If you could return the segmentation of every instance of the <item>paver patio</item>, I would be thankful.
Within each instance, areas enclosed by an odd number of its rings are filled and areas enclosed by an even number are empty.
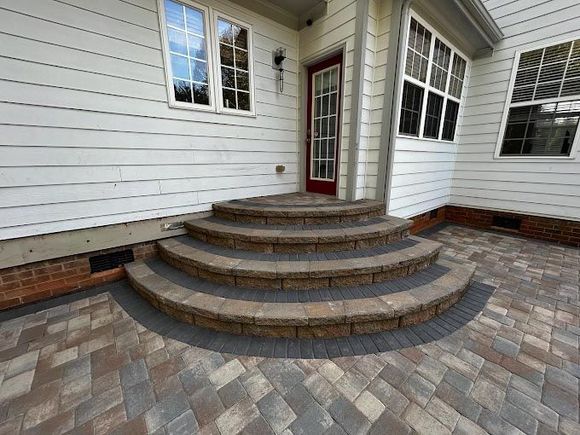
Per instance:
[[[477,262],[475,280],[498,287],[481,314],[458,331],[431,343],[379,354],[323,360],[270,359],[222,354],[188,345],[155,332],[156,319],[148,319],[150,330],[130,317],[107,291],[43,311],[10,319],[0,324],[0,433],[191,433],[254,434],[269,433],[302,434],[343,433],[525,433],[530,434],[579,433],[579,302],[580,250],[456,226],[445,226],[425,235],[445,244],[444,254]]]

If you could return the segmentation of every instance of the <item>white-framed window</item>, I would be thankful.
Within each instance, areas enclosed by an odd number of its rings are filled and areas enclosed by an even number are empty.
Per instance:
[[[253,113],[254,104],[253,100],[252,50],[252,35],[251,26],[238,20],[217,12],[214,15],[216,34],[216,53],[218,53],[219,85],[220,105],[222,111],[238,113]]]
[[[466,57],[459,52],[432,28],[412,13],[407,38],[406,57],[399,117],[398,135],[435,140],[454,141],[456,130],[467,65]]]
[[[526,159],[537,158],[574,158],[580,139],[578,132],[580,117],[580,39],[543,46],[535,49],[516,52],[513,69],[495,155],[496,158],[522,158]]]
[[[229,17],[211,8],[190,0],[158,0],[158,2],[169,103],[171,107],[248,115],[255,115],[253,84],[252,29],[250,25]]]

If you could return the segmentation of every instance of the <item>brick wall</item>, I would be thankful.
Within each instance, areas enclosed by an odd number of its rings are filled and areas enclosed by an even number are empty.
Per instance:
[[[132,248],[136,260],[150,257],[156,255],[156,242],[148,242],[140,244],[83,254],[65,257],[2,269],[0,269],[0,309],[16,306],[48,298],[105,283],[119,280],[125,277],[125,272],[123,267],[97,273],[90,274],[89,257],[96,255]]]
[[[441,207],[430,212],[428,212],[412,217],[413,223],[410,229],[411,234],[416,234],[419,232],[445,221],[446,211],[445,207]]]
[[[447,206],[445,212],[446,220],[450,222],[472,226],[480,228],[490,228],[532,238],[579,247],[580,247],[580,222],[551,218],[517,214],[516,213],[500,212],[488,210],[454,206]],[[506,230],[502,228],[494,227],[492,221],[494,216],[521,219],[521,227],[517,230]]]

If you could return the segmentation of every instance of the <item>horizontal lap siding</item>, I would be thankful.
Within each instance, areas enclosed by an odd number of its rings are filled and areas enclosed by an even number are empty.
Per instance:
[[[356,19],[356,0],[331,0],[327,6],[327,14],[314,22],[312,26],[307,27],[300,31],[300,47],[299,51],[301,60],[314,60],[319,56],[325,53],[332,47],[338,47],[342,44],[346,45],[344,72],[344,82],[343,94],[341,147],[338,154],[340,159],[339,166],[339,178],[338,183],[339,197],[344,199],[346,195],[346,185],[348,158],[348,148],[350,121],[354,48],[355,23]]]
[[[257,117],[253,118],[168,108],[156,0],[55,1],[7,0],[0,10],[0,85],[0,240],[189,213],[209,209],[213,202],[235,198],[297,191],[298,177],[297,146],[297,33],[225,1],[210,1],[208,5],[254,25],[254,75]],[[287,55],[284,93],[280,95],[271,65],[271,51],[280,46],[287,47]],[[275,167],[278,163],[286,166],[285,174],[276,174]]]
[[[571,38],[580,38],[578,23],[580,16],[580,6],[576,0],[553,0],[549,1],[519,0],[508,2],[488,0],[485,4],[504,32],[505,38],[497,46],[493,57],[478,60],[473,63],[469,92],[464,113],[463,132],[459,146],[450,203],[463,206],[511,211],[527,214],[543,215],[580,221],[580,155],[574,160],[557,161],[493,159],[500,131],[500,127],[516,50],[525,50]]]

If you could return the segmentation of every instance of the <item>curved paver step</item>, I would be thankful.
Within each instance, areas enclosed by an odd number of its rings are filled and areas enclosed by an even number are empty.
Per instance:
[[[337,200],[327,203],[320,203],[314,202],[310,204],[286,204],[259,202],[248,199],[213,204],[214,215],[224,219],[239,222],[248,222],[266,224],[317,224],[361,221],[373,217],[384,215],[386,211],[385,203],[369,200],[361,200],[350,202]]]
[[[442,244],[413,236],[401,241],[368,249],[325,253],[284,254],[280,253],[261,253],[231,249],[213,245],[185,236],[175,238],[162,240],[158,244],[161,257],[171,265],[194,276],[198,276],[208,280],[229,285],[267,289],[284,289],[319,288],[354,285],[363,285],[409,275],[427,267],[437,260]]]
[[[406,290],[368,298],[310,302],[261,302],[218,296],[203,289],[203,282],[197,282],[198,289],[180,285],[155,271],[150,264],[139,262],[126,265],[127,274],[133,287],[155,307],[180,320],[203,327],[237,334],[248,335],[286,337],[335,337],[383,331],[421,323],[443,312],[459,300],[467,287],[475,270],[474,266],[465,266],[439,259],[438,265],[446,269],[445,273],[427,284],[419,285]],[[235,288],[230,292],[235,295]]]
[[[336,224],[310,225],[275,225],[235,222],[214,217],[193,220],[185,222],[185,226],[191,236],[209,243],[237,249],[268,253],[276,252],[281,253],[326,252],[362,249],[378,246],[401,240],[409,235],[409,231],[412,221],[390,216],[381,216],[362,221]]]

